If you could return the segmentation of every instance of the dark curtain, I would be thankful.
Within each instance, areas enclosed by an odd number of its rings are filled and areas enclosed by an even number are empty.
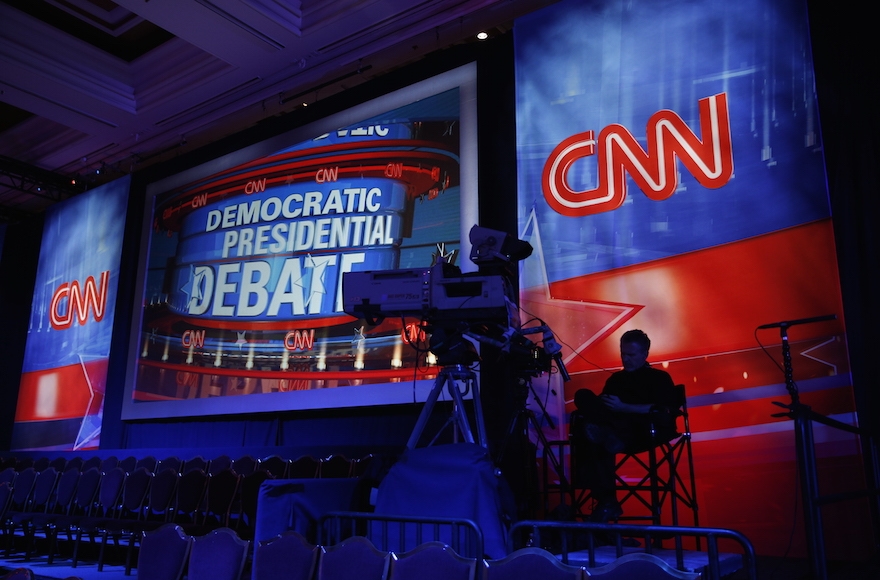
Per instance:
[[[815,0],[809,0],[809,10],[820,117],[839,264],[850,359],[860,425],[880,436],[880,399],[873,367],[880,345],[877,329],[880,325],[880,244],[878,240],[878,195],[877,171],[880,166],[880,149],[876,143],[880,132],[880,116],[877,104],[880,100],[880,68],[875,45],[876,31],[868,19],[843,5]]]

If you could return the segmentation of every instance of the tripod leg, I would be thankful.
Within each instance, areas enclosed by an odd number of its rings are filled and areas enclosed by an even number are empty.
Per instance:
[[[488,449],[488,440],[483,416],[481,399],[479,389],[475,377],[471,376],[468,380],[472,389],[474,405],[475,422],[477,430],[478,442],[484,448]]]
[[[434,406],[445,384],[447,377],[443,372],[436,379],[422,410],[412,433],[406,445],[407,449],[414,449],[418,443],[432,412]]]
[[[453,400],[453,419],[456,426],[457,426],[465,441],[469,443],[476,443],[464,409],[463,399],[457,385],[454,380],[449,380],[449,393]],[[474,397],[477,397],[476,392]]]

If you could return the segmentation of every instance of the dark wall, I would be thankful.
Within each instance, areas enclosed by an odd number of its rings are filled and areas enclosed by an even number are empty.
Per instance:
[[[880,69],[876,53],[876,33],[873,23],[833,3],[809,0],[810,20],[820,117],[840,272],[848,344],[860,425],[880,437],[880,389],[875,366],[880,347],[880,280],[880,190],[877,173],[880,168],[880,148],[877,141],[880,130],[880,115],[876,104],[880,101]]]
[[[42,217],[7,226],[0,265],[0,334],[0,399],[0,449],[9,449],[11,439],[22,369],[28,325],[38,262],[43,224]]]

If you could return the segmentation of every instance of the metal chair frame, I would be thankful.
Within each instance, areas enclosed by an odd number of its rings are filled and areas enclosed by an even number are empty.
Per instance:
[[[675,418],[682,418],[682,429],[668,441],[661,441],[646,450],[619,454],[615,466],[616,487],[619,502],[623,505],[630,500],[647,509],[649,515],[621,516],[620,521],[646,521],[655,526],[662,525],[663,509],[668,501],[670,505],[670,517],[672,525],[680,525],[679,509],[680,504],[691,511],[694,526],[699,526],[699,516],[687,401],[683,385],[675,385],[681,401]],[[543,452],[543,473],[545,508],[549,510],[551,495],[559,494],[560,501],[570,504],[579,517],[586,517],[581,510],[592,498],[589,489],[579,488],[573,476],[577,466],[571,437],[566,441],[549,441]],[[622,474],[625,466],[638,468],[641,472],[635,481],[627,481]],[[559,482],[553,482],[549,467],[557,463],[565,473],[557,474]],[[687,472],[682,475],[682,466],[687,467]],[[568,470],[564,460],[568,457]]]

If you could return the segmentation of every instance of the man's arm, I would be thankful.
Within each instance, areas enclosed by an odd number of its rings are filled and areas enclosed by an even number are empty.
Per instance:
[[[620,388],[615,380],[616,376],[612,375],[606,383],[602,393],[599,398],[602,403],[611,411],[620,413],[647,414],[659,407],[667,408],[671,411],[677,407],[677,396],[673,380],[669,374],[664,371],[651,369],[648,375],[643,375],[639,377],[645,381],[645,386],[650,394],[648,403],[631,403],[625,402],[619,397]]]
[[[615,395],[604,394],[599,398],[609,410],[616,412],[624,413],[645,414],[649,413],[654,405],[650,404],[632,404],[621,401],[619,397]]]

